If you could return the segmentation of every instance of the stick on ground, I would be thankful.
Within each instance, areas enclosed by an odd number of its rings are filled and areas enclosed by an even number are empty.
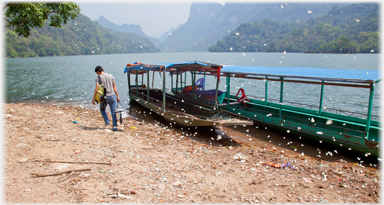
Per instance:
[[[107,164],[111,165],[114,163],[108,162],[89,162],[73,161],[54,161],[50,160],[46,162],[57,163],[71,163],[86,164]]]
[[[87,168],[87,169],[71,170],[66,171],[57,173],[49,174],[43,174],[31,173],[32,177],[43,177],[50,176],[54,176],[66,173],[75,172],[85,171],[89,171],[92,169]]]

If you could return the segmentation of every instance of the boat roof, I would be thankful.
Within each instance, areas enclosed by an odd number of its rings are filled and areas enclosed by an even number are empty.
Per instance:
[[[295,78],[314,80],[334,81],[339,82],[369,83],[379,82],[381,78],[379,71],[375,70],[364,70],[342,69],[321,68],[301,67],[266,67],[248,66],[228,65],[224,65],[220,72],[227,74],[234,74],[248,76],[272,77]]]
[[[169,71],[173,71],[177,68],[180,71],[195,71],[193,70],[202,71],[213,71],[220,70],[222,66],[220,65],[208,63],[197,61],[190,61],[186,62],[180,62],[162,63],[158,64],[160,65],[164,65],[167,69]]]
[[[136,62],[132,64],[127,64],[127,65],[124,69],[124,73],[129,72],[127,71],[142,70],[157,71],[161,71],[165,69],[165,66],[163,65],[159,65],[153,64],[155,65],[145,64]]]
[[[152,64],[152,65],[135,62],[134,64],[127,64],[127,65],[124,69],[124,73],[129,72],[127,71],[140,70],[158,71],[162,71],[165,69],[171,73],[172,74],[170,75],[175,74],[176,70],[179,70],[180,74],[181,72],[190,71],[197,71],[212,72],[216,73],[219,79],[220,79],[220,71],[222,67],[221,65],[214,64],[197,61],[190,61],[186,62],[180,62],[160,63]]]
[[[127,64],[127,65],[124,70],[124,74],[128,71],[135,70],[142,70],[159,71],[164,69],[165,67],[168,71],[172,71],[177,68],[181,71],[195,71],[193,70],[202,71],[213,71],[221,69],[222,66],[220,65],[208,63],[197,61],[189,61],[187,62],[175,62],[165,63],[145,64],[136,62],[132,64]]]
[[[252,66],[230,65],[221,65],[196,61],[186,61],[184,62],[173,62],[165,63],[145,64],[136,62],[133,64],[128,64],[124,69],[124,73],[135,70],[164,71],[164,70],[168,71],[173,75],[177,68],[179,72],[192,71],[200,71],[217,72],[217,76],[219,77],[220,73],[227,74],[232,74],[246,76],[289,78],[313,80],[319,80],[341,82],[364,83],[375,83],[381,80],[380,72],[376,70],[365,70],[343,69],[322,68],[302,67],[268,67]]]

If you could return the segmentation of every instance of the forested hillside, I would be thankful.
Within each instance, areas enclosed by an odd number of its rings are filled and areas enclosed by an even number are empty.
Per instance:
[[[227,2],[224,6],[218,3],[206,3],[196,2],[191,5],[189,18],[188,21],[170,35],[160,48],[165,51],[206,51],[219,40],[224,37],[243,23],[249,23],[267,18],[277,22],[287,22],[294,21],[305,22],[312,17],[317,17],[329,11],[333,6],[350,5],[348,4],[322,3],[282,3],[236,2]],[[309,9],[312,12],[308,13]]]
[[[360,52],[365,53],[372,52],[379,53],[379,15],[378,4],[353,4],[348,6],[338,7],[333,7],[328,13],[315,18],[311,18],[304,22],[279,23],[270,19],[258,20],[251,23],[244,23],[210,48],[209,51],[216,52],[281,52],[285,51],[290,52],[306,52],[355,53]]]
[[[5,29],[6,39],[5,45],[6,57],[14,58],[19,57],[55,56],[78,55],[105,54],[130,53],[139,53],[158,52],[160,51],[153,43],[146,39],[134,34],[120,32],[109,30],[85,16],[80,13],[77,18],[69,21],[60,28],[46,26],[42,28],[33,29],[30,36],[27,38],[17,36],[12,30]]]

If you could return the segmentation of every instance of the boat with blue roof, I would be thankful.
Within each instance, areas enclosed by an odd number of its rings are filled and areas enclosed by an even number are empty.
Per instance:
[[[248,125],[253,125],[253,121],[249,118],[222,110],[220,113],[214,110],[185,100],[166,92],[166,86],[165,88],[167,74],[171,73],[176,70],[180,71],[184,68],[193,69],[204,72],[219,73],[221,66],[206,63],[196,62],[167,63],[154,65],[137,63],[129,64],[124,68],[124,73],[127,73],[127,77],[130,99],[149,109],[163,118],[168,122],[170,126],[181,127],[212,127],[225,126]],[[150,86],[150,80],[151,72],[153,77],[156,73],[161,73],[163,80],[163,88],[155,88],[152,81],[152,86]],[[147,83],[144,85],[144,76],[146,76]],[[131,80],[131,76],[135,77],[134,81]],[[141,75],[141,83],[139,81]]]
[[[226,125],[241,125],[248,126],[252,123],[245,122],[250,120],[256,123],[302,136],[339,146],[343,146],[351,150],[374,156],[379,156],[381,133],[380,116],[372,115],[375,85],[381,81],[379,71],[341,69],[291,67],[264,67],[250,66],[222,65],[200,62],[178,62],[174,63],[155,64],[159,66],[163,66],[162,71],[171,74],[171,94],[163,94],[163,104],[168,99],[179,100],[177,104],[193,105],[192,107],[199,108],[196,112],[187,112],[192,116],[201,114],[203,110],[210,113],[208,119],[229,119],[234,118],[247,119],[243,122]],[[367,104],[363,106],[366,113],[347,111],[324,106],[324,89],[332,86],[337,90],[343,87],[361,89],[368,95]],[[319,94],[317,105],[287,102],[284,98],[286,84],[294,84],[308,86],[317,86]],[[264,96],[257,96],[249,95],[255,88],[252,81],[262,81],[264,85]],[[272,101],[270,97],[269,84],[280,83],[279,99]],[[235,88],[235,92],[231,91],[231,81],[241,79],[248,81],[249,85]],[[210,89],[205,87],[205,76],[214,76],[216,80],[216,87]],[[141,92],[132,85],[130,92],[133,99],[137,100],[137,93]],[[219,89],[220,79],[225,82],[225,89]],[[191,85],[186,84],[187,78],[186,73],[190,73]],[[196,75],[204,75],[204,78],[197,79]],[[174,78],[177,79],[174,85]],[[173,100],[168,102],[172,104]]]

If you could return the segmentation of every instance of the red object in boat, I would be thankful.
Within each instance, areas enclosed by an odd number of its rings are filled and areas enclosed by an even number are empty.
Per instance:
[[[237,95],[236,96],[237,101],[241,103],[243,103],[247,108],[247,106],[244,101],[246,99],[248,99],[245,94],[245,93],[244,89],[240,88],[238,91]],[[239,99],[238,96],[240,92],[240,90],[242,95]]]

